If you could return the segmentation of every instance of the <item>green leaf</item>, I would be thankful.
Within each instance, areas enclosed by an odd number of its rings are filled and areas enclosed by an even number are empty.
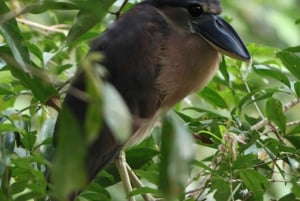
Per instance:
[[[222,115],[222,114],[212,111],[211,111],[207,109],[196,107],[188,107],[183,109],[184,110],[188,110],[186,111],[190,110],[195,111],[200,113],[204,113],[209,116],[207,117],[209,118],[214,118],[227,119],[227,117]]]
[[[229,188],[229,183],[222,178],[214,177],[212,177],[211,182],[211,191],[216,190],[214,194],[215,201],[216,200],[226,200],[230,197],[231,193],[230,186]]]
[[[289,47],[283,50],[284,51],[295,53],[300,53],[300,46],[295,46],[293,47]]]
[[[155,185],[157,185],[159,181],[159,173],[157,169],[154,170],[150,169],[149,171],[148,167],[146,170],[139,169],[135,170],[136,175],[140,177],[141,178],[142,178]]]
[[[192,137],[174,113],[170,112],[163,120],[162,134],[161,141],[161,161],[160,170],[159,187],[168,199],[166,200],[171,200],[175,197],[180,197],[178,196],[184,195],[184,185],[189,174],[189,166],[192,162],[194,154],[193,151],[193,141]]]
[[[299,126],[295,128],[298,128],[295,134],[291,134],[290,136],[290,134],[285,136],[286,139],[294,146],[298,149],[300,149],[300,133],[299,135],[300,131],[300,126]],[[294,132],[293,130],[292,132]]]
[[[294,88],[297,96],[300,98],[300,82],[296,82],[295,84],[294,82]]]
[[[91,142],[97,137],[102,126],[103,118],[103,86],[101,70],[103,69],[94,66],[93,62],[97,62],[102,59],[100,54],[91,54],[81,63],[83,70],[84,78],[84,82],[86,93],[88,105],[87,110],[84,121],[84,132],[88,134],[88,141]],[[114,134],[114,129],[113,132]]]
[[[3,24],[0,24],[0,30],[2,33],[7,42],[11,49],[14,56],[22,71],[26,73],[30,73],[29,69],[28,69],[27,65],[31,63],[28,50],[24,43],[22,34],[21,33],[18,27],[17,23],[15,19],[12,19]],[[10,11],[3,0],[1,3],[0,1],[0,15],[2,15]]]
[[[226,108],[228,107],[225,101],[220,95],[210,88],[206,87],[198,94],[207,101],[214,105],[215,106],[222,108]]]
[[[300,56],[297,54],[292,52],[284,51],[280,51],[282,52],[278,52],[276,55],[282,62],[285,66],[296,78],[300,80]]]
[[[220,64],[220,68],[219,66],[220,71],[222,74],[228,86],[231,86],[230,80],[230,76],[228,71],[226,61],[224,57],[224,55]]]
[[[105,82],[104,87],[104,97],[103,104],[104,116],[108,126],[112,131],[117,139],[121,142],[125,142],[129,137],[132,131],[131,129],[132,123],[132,121],[130,113],[128,108],[125,102],[119,93],[111,84]]]
[[[44,1],[36,3],[29,5],[22,10],[23,11],[21,14],[27,13],[28,12],[36,14],[42,13],[46,11],[57,9],[72,10],[78,9],[79,7],[78,3],[76,3],[76,0],[63,1],[63,2],[59,0],[44,0]],[[0,25],[2,21],[0,19]]]
[[[176,111],[176,113],[180,118],[186,122],[192,122],[193,120],[194,119],[184,113]]]
[[[276,89],[272,89],[268,88],[270,89],[256,90],[254,90],[249,93],[242,98],[239,102],[239,108],[241,108],[241,109],[246,106],[254,102],[257,102],[261,100],[264,100],[272,96],[274,93],[280,91]]]
[[[15,145],[15,136],[13,132],[12,131],[4,132],[1,131],[0,138],[1,139],[0,142],[1,157],[4,163],[4,160],[6,164],[7,160],[8,162],[11,155],[14,151]],[[1,172],[0,170],[0,174],[1,176]]]
[[[41,153],[42,153],[44,157],[50,161],[53,155],[54,150],[52,142],[52,138],[54,131],[55,123],[54,119],[50,118],[47,118],[42,125],[39,134],[40,141],[42,142],[40,147]]]
[[[4,23],[0,24],[0,31],[3,35],[6,41],[10,48],[9,51],[6,47],[0,46],[0,57],[8,64],[13,75],[21,81],[23,85],[29,88],[37,99],[44,103],[52,96],[57,95],[57,92],[52,85],[49,80],[46,74],[44,74],[39,68],[32,67],[32,63],[30,59],[29,52],[26,46],[22,35],[15,19],[10,19]],[[4,1],[0,1],[0,15],[5,15],[3,14],[10,12]],[[32,72],[34,68],[34,73]]]
[[[25,192],[25,193],[18,196],[13,200],[16,201],[20,201],[29,200],[33,200],[38,198],[42,196],[38,193],[36,192]]]
[[[203,169],[209,172],[213,172],[214,170],[210,167],[208,166],[204,163],[200,161],[196,160],[194,160],[193,163],[194,165],[198,166]]]
[[[94,26],[102,21],[103,18],[108,10],[114,2],[116,0],[106,0],[98,1],[92,0],[88,0],[83,4],[85,4],[85,8],[84,6],[79,12],[72,27],[71,28],[67,37],[67,45],[69,45],[74,41],[80,36],[81,36]]]
[[[80,194],[80,197],[83,197],[88,200],[97,201],[111,201],[111,199],[110,195],[105,188],[104,188],[98,184],[93,182],[89,186],[87,190]]]
[[[269,69],[263,68],[258,67],[258,65],[255,65],[253,69],[254,69],[254,72],[263,77],[269,77],[277,80],[281,82],[290,88],[290,82],[289,80],[284,73],[278,70],[273,69]]]
[[[297,197],[292,193],[291,193],[289,194],[288,194],[280,198],[278,201],[298,201],[300,200],[295,198]]]
[[[284,144],[277,140],[272,138],[269,138],[264,140],[264,145],[266,148],[267,146],[269,150],[276,156],[281,153],[293,153],[297,152],[296,148],[292,147],[294,146],[289,146]]]
[[[160,192],[156,189],[148,187],[141,187],[143,188],[138,188],[133,190],[130,192],[129,192],[128,196],[133,196],[143,194],[149,193],[153,195],[160,196],[161,196]]]
[[[60,200],[66,200],[70,193],[77,191],[86,185],[87,179],[85,171],[84,162],[86,151],[86,141],[84,138],[83,129],[80,123],[67,105],[64,105],[61,110],[59,116],[57,120],[57,136],[56,157],[54,162],[52,171],[53,191],[56,197]]]
[[[128,164],[129,164],[131,168],[136,169],[140,168],[151,160],[154,156],[158,155],[159,152],[155,150],[141,147],[142,148],[133,148],[126,151],[126,160]]]
[[[108,166],[108,167],[101,171],[100,172],[97,176],[95,180],[95,182],[103,187],[107,187],[117,183],[120,181],[120,177],[117,169],[114,163],[113,163],[109,165]]]
[[[259,161],[257,155],[253,154],[249,154],[247,155],[239,156],[233,163],[233,169],[244,169],[251,168],[256,165]]]
[[[280,101],[274,98],[270,98],[267,102],[266,107],[266,115],[269,120],[274,122],[279,128],[282,133],[285,134],[286,130],[286,118],[283,112],[283,107]]]
[[[292,184],[292,191],[294,195],[298,198],[300,198],[300,188],[298,182],[293,181]]]
[[[10,187],[9,191],[11,195],[14,195],[20,193],[26,189],[28,185],[28,180],[21,180],[14,182]]]
[[[263,201],[263,195],[265,191],[268,186],[268,181],[266,177],[260,173],[254,170],[250,169],[241,169],[239,173],[241,180],[242,178],[243,183],[251,192],[255,201]]]
[[[36,141],[36,139],[37,137],[35,132],[28,132],[24,134],[22,138],[22,143],[26,149],[26,150],[31,151],[33,148]]]

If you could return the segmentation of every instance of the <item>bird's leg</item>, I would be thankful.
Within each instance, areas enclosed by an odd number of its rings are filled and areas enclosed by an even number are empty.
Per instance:
[[[130,179],[126,166],[127,162],[126,161],[125,152],[122,150],[121,149],[119,156],[116,161],[116,166],[120,175],[121,180],[123,184],[126,195],[127,195],[132,191],[132,187]],[[136,201],[134,196],[130,196],[129,198],[128,196],[128,201]]]
[[[126,167],[130,178],[132,182],[135,187],[140,188],[144,187],[144,186],[140,180],[136,175],[131,168],[127,163],[126,161]],[[154,197],[151,194],[147,193],[146,194],[142,194],[142,198],[143,197],[145,201],[155,201]]]
[[[122,150],[120,153],[118,158],[116,162],[116,165],[120,175],[125,191],[126,194],[128,195],[132,190],[132,184],[136,187],[139,188],[140,188],[144,187],[141,181],[140,180],[133,171],[126,161],[125,152]],[[146,201],[155,201],[154,197],[151,194],[147,193],[146,194],[142,194],[143,199]],[[133,196],[128,198],[128,201],[135,201],[135,196],[134,198]]]

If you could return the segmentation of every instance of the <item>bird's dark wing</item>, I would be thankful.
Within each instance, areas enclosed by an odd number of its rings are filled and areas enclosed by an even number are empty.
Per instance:
[[[167,34],[166,23],[164,19],[155,8],[147,5],[138,5],[122,16],[98,38],[93,41],[91,47],[91,52],[102,52],[105,58],[102,63],[108,71],[107,80],[113,84],[123,97],[129,108],[133,116],[140,118],[150,118],[156,111],[159,107],[164,96],[156,87],[155,81],[160,71],[160,54],[163,48],[163,41]],[[123,146],[117,142],[104,121],[101,132],[98,137],[89,147],[87,151],[86,162],[86,167],[89,179],[90,180],[113,159]],[[87,103],[72,95],[72,93],[68,93],[62,107],[68,107],[77,119],[79,123],[84,121],[87,109]],[[85,91],[84,71],[80,71],[72,84],[72,88],[76,88],[82,91]],[[135,124],[134,130],[138,129]],[[59,117],[57,121],[61,121]],[[58,128],[56,127],[56,134]]]
[[[146,5],[138,5],[124,15],[115,23],[100,37],[93,41],[91,51],[99,51],[103,53],[105,57],[103,64],[109,71],[108,80],[116,87],[123,97],[132,113],[138,117],[147,118],[152,116],[160,105],[161,98],[162,94],[156,88],[155,80],[160,72],[160,57],[164,44],[164,40],[167,36],[168,25],[156,8]]]

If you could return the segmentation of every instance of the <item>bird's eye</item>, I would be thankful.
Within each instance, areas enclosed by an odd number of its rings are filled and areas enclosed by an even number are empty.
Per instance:
[[[191,5],[193,6],[189,6],[188,9],[189,14],[193,17],[199,17],[202,13],[203,15],[203,11],[201,6],[199,5]]]

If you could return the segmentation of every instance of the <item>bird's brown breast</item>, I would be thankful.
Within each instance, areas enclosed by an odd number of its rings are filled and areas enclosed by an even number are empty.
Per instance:
[[[165,44],[164,50],[162,53],[160,60],[162,66],[160,74],[156,81],[157,88],[164,94],[166,94],[163,104],[167,108],[171,107],[193,91],[203,88],[213,76],[217,69],[221,58],[220,53],[212,47],[204,40],[200,36],[183,31],[176,31],[172,32]]]

